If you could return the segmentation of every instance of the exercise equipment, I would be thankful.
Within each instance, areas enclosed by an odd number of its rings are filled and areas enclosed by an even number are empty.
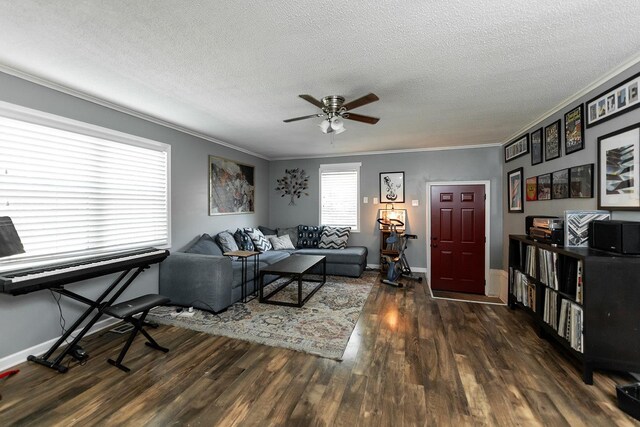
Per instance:
[[[397,287],[402,287],[403,285],[399,280],[401,277],[422,282],[422,277],[413,274],[410,267],[405,254],[408,244],[408,240],[412,240],[417,239],[417,235],[412,234],[398,233],[398,227],[403,227],[404,223],[401,220],[393,218],[387,219],[378,218],[377,222],[389,229],[390,233],[389,237],[385,240],[386,244],[386,250],[398,251],[398,255],[394,257],[387,255],[383,255],[388,265],[387,277],[382,279],[382,283]]]

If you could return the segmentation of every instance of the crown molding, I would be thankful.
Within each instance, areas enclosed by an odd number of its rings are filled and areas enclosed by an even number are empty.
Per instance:
[[[493,147],[498,147],[502,145],[502,143],[492,143],[488,144],[482,144],[458,146],[435,147],[408,149],[388,150],[370,151],[349,153],[331,154],[305,156],[275,157],[271,158],[272,161],[289,160],[297,160],[319,158],[347,157],[354,156],[364,156],[386,154],[398,154],[407,153],[454,150],[475,149]]]
[[[83,100],[150,122],[217,144],[243,153],[267,160],[272,160],[268,157],[263,155],[237,146],[223,141],[213,137],[165,120],[123,106],[71,88],[67,86],[24,72],[0,63],[0,72],[16,77]]]
[[[560,111],[605,83],[640,62],[640,55],[637,55],[628,60],[594,81],[579,92],[567,98],[554,107],[550,109],[512,135],[505,141],[498,145],[505,145],[513,141],[517,138],[528,132],[528,130],[536,126],[550,116]]]

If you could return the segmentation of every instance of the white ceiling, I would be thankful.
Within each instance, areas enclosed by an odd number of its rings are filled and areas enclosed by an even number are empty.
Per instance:
[[[268,2],[229,1],[107,0],[0,0],[0,68],[17,74],[26,73],[271,158],[502,143],[524,130],[526,126],[617,68],[640,59],[640,0],[517,0],[380,2],[362,1],[272,0]],[[348,101],[371,92],[377,93],[381,100],[353,111],[382,118],[376,126],[347,121],[347,132],[333,137],[321,133],[316,119],[284,124],[283,119],[316,113],[318,109],[296,96],[342,94]]]

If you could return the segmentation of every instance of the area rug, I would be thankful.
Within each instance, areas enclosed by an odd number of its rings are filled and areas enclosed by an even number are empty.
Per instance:
[[[366,272],[359,278],[348,278],[328,275],[326,284],[319,289],[302,308],[262,304],[255,299],[245,304],[241,303],[233,304],[228,310],[217,315],[197,309],[192,317],[175,315],[175,307],[158,307],[149,313],[148,319],[160,323],[227,337],[278,347],[287,348],[337,360],[341,360],[349,339],[373,285],[378,277],[378,272]],[[281,301],[295,301],[297,297],[297,284],[292,283],[272,298]],[[314,287],[317,283],[303,283],[303,297]],[[267,293],[285,279],[281,279],[265,287]]]

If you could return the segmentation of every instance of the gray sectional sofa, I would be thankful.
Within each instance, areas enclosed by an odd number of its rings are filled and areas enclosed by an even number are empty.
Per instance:
[[[209,235],[205,234],[181,252],[173,252],[160,266],[160,275],[159,290],[160,294],[169,297],[174,305],[190,306],[218,313],[241,299],[242,291],[242,281],[241,262],[222,255],[221,249]],[[293,254],[322,255],[326,257],[326,267],[328,275],[359,277],[366,267],[367,247],[353,246],[340,249],[324,249],[314,248],[283,250],[270,250],[259,254],[259,268],[261,269]],[[253,281],[253,260],[249,258],[247,272],[248,281],[247,287],[249,293],[254,292],[254,282],[257,286],[258,280]],[[265,282],[270,282],[278,278],[273,276],[265,276]],[[318,270],[313,272],[321,274],[321,265]]]

